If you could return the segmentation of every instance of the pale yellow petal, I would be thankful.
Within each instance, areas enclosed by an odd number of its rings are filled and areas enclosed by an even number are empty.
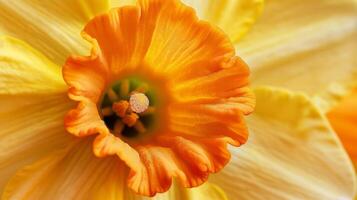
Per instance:
[[[188,189],[186,189],[189,194],[189,196],[188,200],[198,200],[202,199],[207,200],[228,200],[227,196],[223,190],[218,186],[208,182],[203,185],[196,188]],[[175,198],[178,200],[184,199],[182,198]]]
[[[156,196],[152,198],[148,198],[136,196],[133,200],[187,200],[227,200],[227,197],[223,190],[219,187],[213,184],[207,182],[204,184],[198,187],[189,189],[185,188],[184,188],[177,182],[173,182],[173,184],[168,192],[167,192],[163,194],[159,194]]]
[[[193,7],[196,11],[200,18],[209,21],[209,22],[218,26],[227,34],[233,42],[237,42],[241,37],[247,33],[247,32],[255,22],[260,15],[263,9],[264,0],[183,0],[183,2]]]
[[[82,142],[73,144],[71,148],[66,151],[61,151],[51,154],[47,157],[38,161],[33,164],[28,166],[17,172],[7,185],[2,196],[3,199],[46,199],[57,200],[64,199],[68,200],[75,199],[90,199],[96,191],[113,170],[122,170],[120,167],[116,168],[116,162],[114,157],[103,159],[96,158],[93,154],[91,148],[91,141],[87,140],[86,141],[82,140]]]
[[[115,7],[119,7],[129,5],[135,5],[137,1],[138,0],[110,0],[110,7],[114,8]]]
[[[311,95],[323,92],[332,85],[351,78],[352,72],[357,70],[357,1],[353,0],[271,0],[266,2],[264,12],[257,23],[242,41],[240,41],[236,47],[238,54],[245,59],[252,69],[252,81],[254,85],[270,85],[282,87],[305,92]]]
[[[257,105],[255,113],[247,120],[251,135],[247,143],[240,148],[231,148],[232,159],[225,169],[209,180],[222,187],[230,199],[251,200],[301,199],[308,200],[325,199],[323,200],[352,199],[355,193],[355,174],[351,163],[348,157],[326,119],[306,96],[275,89],[263,88],[255,90]]]
[[[71,138],[65,131],[63,127],[63,120],[65,113],[69,110],[72,105],[67,97],[65,84],[62,79],[60,69],[41,54],[19,40],[8,38],[1,38],[0,41],[0,178],[0,193],[8,179],[22,166],[28,164],[53,151],[65,147]]]
[[[87,21],[97,14],[108,10],[109,6],[109,0],[53,0],[49,1],[33,0],[24,0],[18,1],[0,0],[0,29],[2,34],[10,35],[21,39],[27,42],[47,56],[57,64],[62,65],[67,57],[71,54],[86,53],[88,46],[81,38],[80,33]]]
[[[169,191],[161,194],[157,194],[156,196],[152,197],[139,196],[128,190],[128,188],[125,183],[126,183],[123,175],[119,175],[119,171],[106,179],[110,181],[105,181],[103,186],[96,193],[95,200],[149,200],[211,200],[227,200],[227,196],[221,188],[213,184],[207,182],[201,186],[194,188],[190,189],[184,188],[177,182],[173,182],[173,183]]]
[[[2,197],[4,200],[11,199],[47,199],[56,200],[67,199],[69,200],[74,199],[115,200],[190,200],[204,199],[207,200],[225,200],[227,199],[223,191],[217,186],[207,183],[200,187],[193,189],[185,189],[176,182],[167,193],[161,194],[151,198],[136,195],[127,187],[126,178],[128,171],[123,163],[115,157],[101,158],[96,158],[91,151],[91,140],[73,143],[68,149],[55,152],[48,156],[18,171],[8,184]]]
[[[65,94],[61,95],[55,95],[26,95],[6,96],[0,95],[0,178],[0,193],[8,180],[18,169],[27,164],[31,163],[40,158],[54,151],[65,147],[73,139],[69,134],[65,132],[63,125],[63,119],[65,114],[70,108],[70,104]]]
[[[38,94],[49,93],[62,92],[66,91],[66,86],[62,78],[61,69],[40,53],[32,48],[27,44],[19,40],[8,37],[0,37],[0,94],[22,94],[26,93],[29,94],[34,93]]]
[[[324,114],[330,111],[336,106],[338,106],[342,100],[352,92],[357,86],[357,68],[356,71],[352,73],[351,72],[351,76],[342,81],[329,84],[329,85],[325,91],[318,93],[312,97],[312,98],[314,102]]]

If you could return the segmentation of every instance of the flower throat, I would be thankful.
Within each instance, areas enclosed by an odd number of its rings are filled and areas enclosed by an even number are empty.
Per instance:
[[[123,79],[116,82],[109,87],[103,96],[100,107],[102,119],[103,119],[106,125],[111,131],[115,135],[120,137],[131,138],[147,135],[148,133],[153,127],[155,119],[155,103],[156,105],[155,93],[144,80],[131,77],[129,78]]]

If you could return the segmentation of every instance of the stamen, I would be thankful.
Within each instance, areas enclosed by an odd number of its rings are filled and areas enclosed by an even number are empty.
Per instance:
[[[137,113],[141,113],[147,110],[149,106],[149,100],[147,96],[145,94],[141,93],[133,93],[130,97],[129,102],[131,110]]]
[[[125,126],[123,122],[122,121],[118,119],[115,123],[113,131],[113,133],[117,135],[121,134]]]
[[[147,84],[141,84],[139,87],[134,90],[134,92],[139,93],[146,93],[148,91],[149,87]]]
[[[103,96],[101,107],[101,116],[104,122],[112,134],[129,138],[137,137],[140,134],[145,135],[153,129],[155,120],[154,117],[156,110],[154,101],[150,98],[155,94],[148,84],[136,78],[127,78],[116,82],[111,85]],[[145,95],[150,94],[149,97]]]
[[[102,108],[102,115],[105,116],[109,116],[113,114],[113,111],[111,107],[104,107],[106,108]]]
[[[126,79],[122,81],[120,87],[120,95],[121,97],[125,97],[128,96],[130,88],[130,84],[129,80]]]
[[[143,112],[138,114],[141,116],[144,116],[154,114],[155,110],[155,107],[151,106],[150,106]]]
[[[139,120],[135,123],[134,127],[135,129],[136,130],[140,133],[145,133],[146,131],[146,129],[143,123]]]
[[[120,117],[124,117],[126,114],[129,107],[129,103],[126,101],[121,101],[117,102],[112,105],[112,109],[116,114],[116,115]]]
[[[112,102],[116,102],[118,99],[118,97],[115,91],[111,88],[109,88],[107,92],[109,100]]]
[[[128,127],[133,127],[136,123],[138,121],[139,117],[136,113],[131,113],[126,115],[125,115],[122,120]]]

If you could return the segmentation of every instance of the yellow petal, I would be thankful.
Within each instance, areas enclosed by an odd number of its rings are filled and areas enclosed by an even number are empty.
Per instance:
[[[123,163],[116,158],[96,158],[91,151],[90,139],[79,143],[72,143],[73,145],[66,150],[58,151],[18,171],[8,184],[2,197],[4,199],[73,199],[124,200],[177,200],[195,200],[199,199],[212,200],[225,200],[227,199],[223,191],[216,186],[207,183],[200,187],[191,190],[183,188],[176,183],[169,192],[155,196],[154,199],[136,195],[127,188],[126,181],[127,171]]]
[[[84,53],[87,49],[87,44],[81,40],[80,33],[85,23],[95,15],[108,9],[109,5],[109,0],[55,0],[49,1],[27,0],[21,1],[0,1],[0,29],[2,34],[11,35],[27,42],[61,66],[68,55],[75,53]]]
[[[129,5],[135,5],[137,0],[110,0],[110,7],[114,8],[115,7],[119,7]]]
[[[73,140],[69,134],[65,132],[63,125],[63,118],[70,105],[65,94],[61,95],[30,95],[4,96],[0,95],[0,142],[0,193],[9,178],[22,166],[33,162],[41,157],[66,146],[69,141]]]
[[[276,0],[269,0],[265,6],[265,11],[258,22],[247,35],[236,47],[239,55],[245,59],[251,67],[253,76],[251,81],[256,85],[269,85],[280,86],[295,90],[302,91],[312,95],[325,91],[332,84],[351,78],[352,72],[357,70],[357,1],[349,0],[288,0],[284,1]]]
[[[71,138],[64,130],[63,125],[63,120],[65,113],[72,106],[65,92],[65,85],[62,79],[59,68],[49,61],[45,57],[22,42],[15,39],[7,38],[0,38],[0,45],[0,139],[0,194],[8,179],[22,166],[28,164],[53,151],[64,147]]]
[[[173,182],[173,186],[171,187],[169,191],[163,194],[159,194],[153,198],[145,198],[136,196],[135,200],[140,200],[138,199],[147,200],[227,200],[227,196],[226,195],[221,188],[213,184],[207,182],[204,184],[198,187],[190,189],[184,188],[177,183],[178,182]]]
[[[196,10],[199,17],[212,23],[220,27],[230,38],[233,42],[237,42],[251,27],[255,22],[260,15],[263,9],[264,0],[183,0],[183,2],[191,6]]]
[[[120,173],[115,173],[113,176],[107,177],[109,181],[106,181],[99,191],[95,195],[95,200],[148,200],[210,200],[227,200],[227,196],[222,189],[215,185],[207,182],[201,186],[191,189],[183,188],[178,182],[174,182],[169,191],[165,193],[160,193],[153,197],[147,197],[136,195],[127,189],[125,185],[125,180],[117,175]]]
[[[256,200],[263,199],[322,199],[326,200],[351,199],[355,193],[355,173],[346,153],[325,118],[306,96],[279,90],[266,88],[255,89],[257,100],[256,112],[247,119],[251,134],[247,144],[238,149],[232,149],[232,159],[225,169],[209,180],[222,187],[230,199],[252,199]]]
[[[61,151],[51,154],[45,158],[38,161],[33,164],[28,166],[17,172],[15,176],[10,180],[4,191],[2,198],[5,199],[84,199],[89,199],[100,185],[110,174],[114,170],[122,170],[119,168],[115,168],[115,158],[107,159],[99,159],[94,156],[91,149],[91,145],[89,140],[85,141],[84,140],[80,143],[75,143],[72,147],[65,151]]]
[[[61,69],[50,61],[44,56],[42,54],[35,50],[25,43],[17,39],[6,37],[0,37],[0,94],[12,94],[35,93],[39,94],[44,93],[63,92],[67,90],[61,74]]]
[[[196,188],[191,189],[187,189],[185,190],[189,193],[189,197],[188,200],[198,200],[202,199],[207,200],[228,200],[227,196],[221,188],[213,184],[209,183],[205,183],[205,184]],[[184,198],[177,198],[177,200],[182,199]]]

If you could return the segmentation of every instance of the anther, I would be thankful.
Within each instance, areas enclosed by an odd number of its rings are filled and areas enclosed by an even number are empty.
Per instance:
[[[124,117],[126,114],[129,107],[129,103],[126,101],[121,101],[117,102],[112,105],[112,109],[116,114],[116,115],[120,117]]]
[[[135,113],[131,113],[126,115],[122,118],[122,121],[129,127],[133,127],[137,122],[139,118],[139,116]]]

